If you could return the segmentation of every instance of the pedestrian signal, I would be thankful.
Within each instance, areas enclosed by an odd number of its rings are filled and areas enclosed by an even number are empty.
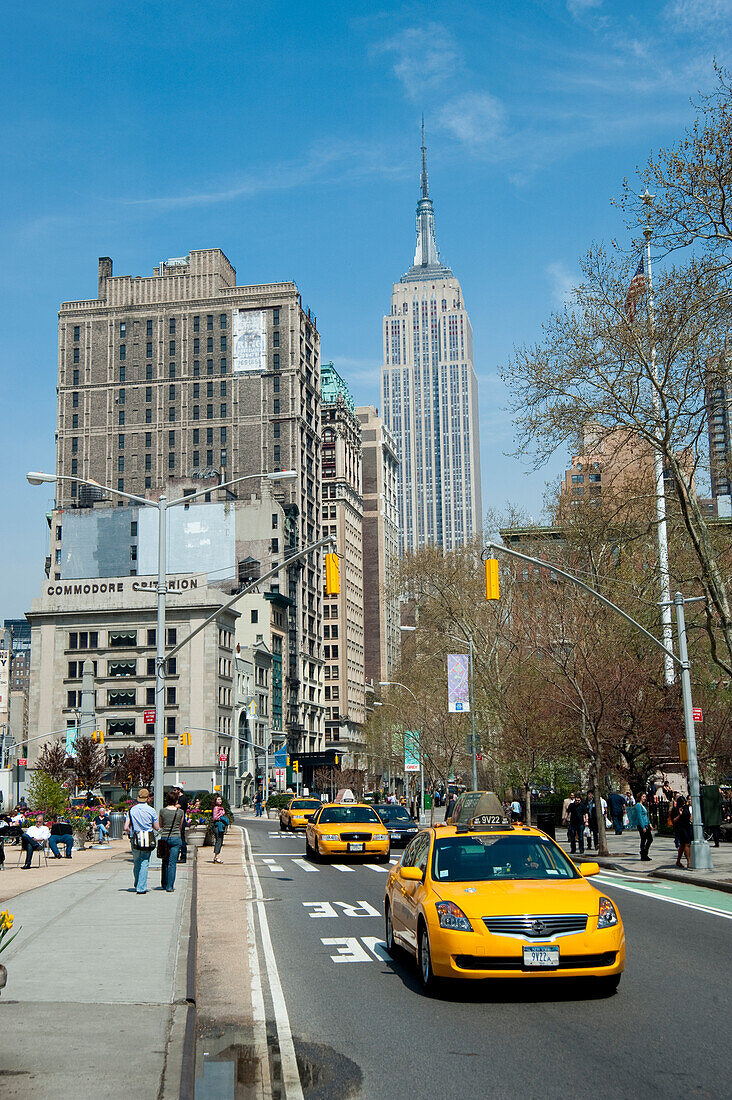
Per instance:
[[[485,561],[485,584],[486,600],[500,599],[498,559],[490,558]]]
[[[339,559],[337,554],[328,552],[325,556],[325,585],[326,595],[331,596],[338,595],[340,591]]]

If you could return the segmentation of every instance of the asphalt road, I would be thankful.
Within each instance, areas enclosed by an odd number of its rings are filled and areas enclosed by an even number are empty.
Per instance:
[[[538,980],[495,983],[460,982],[452,984],[436,999],[422,994],[414,967],[407,957],[392,962],[383,949],[383,897],[386,869],[378,864],[309,864],[304,858],[304,838],[279,834],[277,821],[245,819],[245,824],[262,889],[271,936],[298,1060],[313,1084],[304,1083],[305,1100],[353,1096],[376,1100],[398,1097],[504,1098],[603,1097],[718,1097],[731,1094],[732,1080],[729,1037],[732,964],[732,921],[714,909],[732,909],[731,898],[711,891],[695,891],[712,912],[698,910],[687,889],[684,903],[672,904],[675,887],[664,886],[665,894],[620,889],[626,879],[603,877],[601,889],[616,902],[625,921],[628,963],[617,995],[594,1000],[583,985]]]

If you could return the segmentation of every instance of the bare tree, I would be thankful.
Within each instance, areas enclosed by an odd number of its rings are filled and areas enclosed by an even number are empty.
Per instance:
[[[77,786],[88,791],[92,790],[98,785],[107,769],[107,760],[104,748],[87,737],[77,737],[76,744],[76,754],[73,758],[73,768]]]
[[[52,744],[45,743],[39,755],[36,767],[50,775],[56,782],[63,782],[73,771],[73,760],[67,756],[65,746],[57,742]]]

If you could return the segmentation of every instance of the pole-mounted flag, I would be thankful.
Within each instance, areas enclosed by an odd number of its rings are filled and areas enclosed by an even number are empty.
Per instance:
[[[645,259],[644,253],[641,252],[639,263],[635,273],[631,281],[626,295],[625,304],[625,312],[627,320],[632,323],[635,317],[637,300],[646,288]]]

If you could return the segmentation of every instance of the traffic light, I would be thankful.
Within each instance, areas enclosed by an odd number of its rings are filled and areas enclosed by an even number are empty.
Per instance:
[[[299,771],[299,761],[297,760],[293,760],[292,764],[292,768],[293,772],[298,773]]]
[[[337,554],[328,552],[325,556],[325,585],[326,595],[331,596],[338,595],[340,591],[339,559]]]
[[[498,559],[490,558],[485,561],[485,582],[486,600],[496,600],[500,598]]]
[[[180,734],[179,740],[180,746],[191,746],[191,734],[189,730],[185,730]]]
[[[168,748],[168,738],[165,736],[163,740],[164,758],[167,758]]]
[[[334,765],[337,766],[339,765],[339,756],[337,755],[335,755],[334,760]]]
[[[92,732],[91,737],[92,741],[102,744],[104,743],[104,732],[100,730],[96,730]]]

